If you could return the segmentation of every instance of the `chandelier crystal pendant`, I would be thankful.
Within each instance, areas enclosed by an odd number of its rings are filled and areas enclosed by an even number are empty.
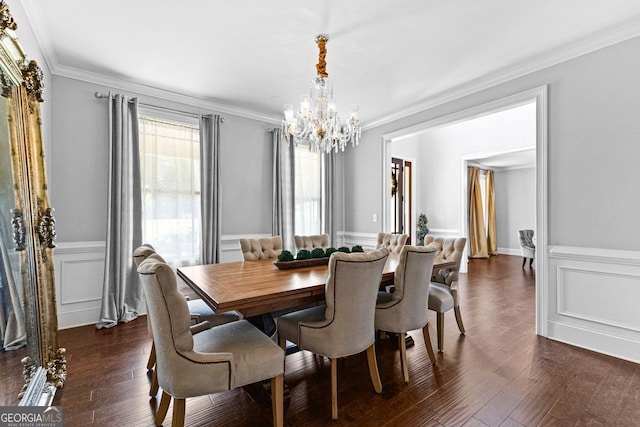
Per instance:
[[[344,150],[347,143],[351,142],[352,146],[358,145],[361,134],[361,127],[359,119],[359,109],[357,105],[353,105],[348,120],[341,124],[333,96],[333,84],[326,71],[326,45],[329,36],[320,34],[315,39],[319,49],[319,60],[316,66],[317,76],[311,81],[310,96],[302,95],[300,105],[300,110],[294,114],[293,104],[285,104],[284,109],[284,118],[282,125],[285,136],[288,141],[293,140],[296,145],[308,146],[311,151],[316,152],[328,153],[332,151]]]

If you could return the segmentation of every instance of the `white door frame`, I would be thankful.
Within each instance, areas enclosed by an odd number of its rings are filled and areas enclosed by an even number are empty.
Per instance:
[[[548,333],[547,329],[548,286],[546,274],[548,262],[547,241],[548,232],[547,227],[548,218],[547,159],[548,126],[547,115],[547,84],[454,113],[385,134],[381,135],[382,157],[382,188],[384,192],[390,188],[390,178],[387,172],[387,165],[391,162],[390,142],[410,137],[434,128],[465,121],[512,108],[532,102],[536,103],[536,214],[536,244],[537,248],[536,265],[536,333],[546,337]],[[467,215],[465,211],[467,206],[465,181],[467,176],[466,168],[462,167],[463,180],[461,194],[460,233],[464,236],[468,235]],[[388,198],[382,196],[382,224],[386,225],[389,206]],[[461,164],[466,163],[466,159],[462,159]]]

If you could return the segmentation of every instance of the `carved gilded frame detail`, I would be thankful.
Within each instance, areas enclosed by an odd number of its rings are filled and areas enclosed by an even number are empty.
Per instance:
[[[34,60],[27,60],[14,32],[17,26],[5,1],[0,0],[0,82],[3,96],[7,99],[7,118],[12,160],[16,208],[11,210],[14,247],[20,253],[20,268],[24,284],[25,316],[29,354],[23,359],[25,383],[21,395],[27,392],[31,378],[39,371],[45,371],[47,384],[53,387],[62,387],[66,377],[65,350],[58,347],[58,330],[53,263],[54,240],[56,236],[53,208],[49,204],[41,126],[41,111],[40,104],[43,100],[43,73]]]

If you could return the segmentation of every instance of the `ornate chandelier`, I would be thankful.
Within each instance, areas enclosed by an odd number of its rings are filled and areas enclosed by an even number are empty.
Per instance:
[[[285,118],[282,123],[284,134],[288,141],[293,140],[296,145],[308,145],[311,151],[327,153],[344,149],[347,143],[351,142],[352,146],[358,145],[361,134],[358,106],[353,104],[348,120],[341,124],[333,96],[333,81],[329,79],[326,70],[326,44],[329,36],[320,34],[315,39],[319,49],[319,60],[316,66],[317,76],[311,81],[310,96],[305,95],[301,96],[300,110],[294,115],[293,104],[285,104],[284,109]]]

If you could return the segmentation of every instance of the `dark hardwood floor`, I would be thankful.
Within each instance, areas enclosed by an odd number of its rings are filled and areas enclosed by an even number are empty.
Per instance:
[[[285,380],[291,395],[285,403],[285,425],[296,426],[348,425],[359,426],[635,426],[640,425],[640,365],[606,356],[535,336],[534,272],[527,267],[521,268],[521,257],[500,255],[489,260],[471,260],[468,274],[461,275],[461,310],[467,334],[460,336],[452,311],[446,314],[445,351],[437,355],[437,367],[430,364],[420,331],[410,332],[417,345],[408,349],[410,383],[403,384],[398,352],[392,340],[378,341],[376,350],[383,387],[382,395],[375,394],[369,378],[365,353],[342,359],[338,368],[339,421],[330,420],[330,363],[305,351],[287,356]],[[148,397],[149,383],[146,366],[150,344],[144,317],[108,330],[98,330],[90,326],[60,331],[60,345],[67,348],[68,376],[65,386],[57,393],[54,404],[64,406],[65,426],[151,426],[158,401]],[[266,394],[258,387],[249,387],[214,395],[187,399],[186,422],[188,426],[263,426],[271,424],[271,408]],[[0,372],[3,404],[15,404],[15,394],[6,388],[19,390],[22,377]],[[12,358],[18,363],[17,351],[0,355],[3,367]],[[434,315],[431,324],[432,339],[436,340]],[[163,425],[170,425],[171,412]]]

